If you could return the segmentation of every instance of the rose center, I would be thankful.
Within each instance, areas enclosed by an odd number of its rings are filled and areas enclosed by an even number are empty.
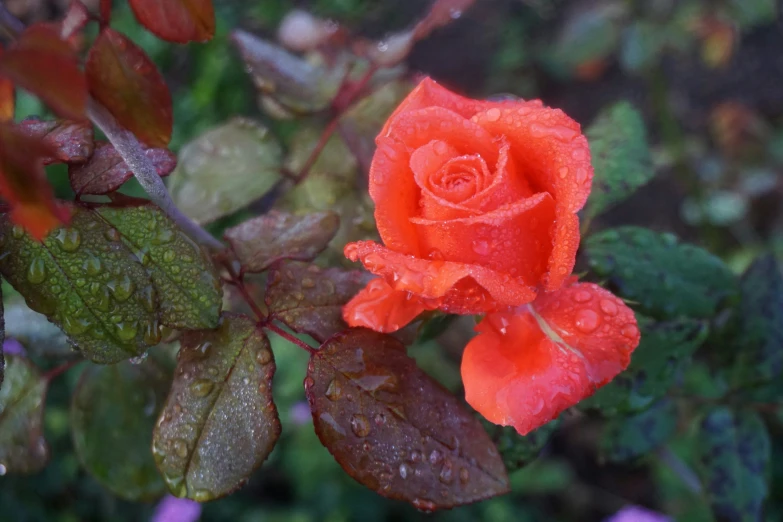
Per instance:
[[[484,160],[479,155],[463,156],[450,159],[438,170],[428,177],[428,189],[439,197],[452,203],[458,204],[470,198],[483,190],[491,181],[491,174]]]

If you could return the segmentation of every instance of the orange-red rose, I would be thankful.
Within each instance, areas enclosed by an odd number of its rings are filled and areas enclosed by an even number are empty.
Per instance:
[[[632,312],[620,301],[601,288],[570,279],[580,239],[578,213],[589,195],[593,176],[588,145],[579,125],[559,110],[544,107],[540,101],[477,101],[458,96],[426,78],[391,115],[376,141],[378,147],[370,171],[370,194],[376,205],[375,218],[384,246],[367,240],[346,245],[345,254],[378,276],[345,307],[344,315],[349,324],[389,332],[403,327],[423,311],[436,309],[459,314],[487,314],[476,330],[480,333],[466,348],[462,371],[468,402],[493,422],[514,425],[521,433],[531,430],[588,395],[626,367],[640,336]]]

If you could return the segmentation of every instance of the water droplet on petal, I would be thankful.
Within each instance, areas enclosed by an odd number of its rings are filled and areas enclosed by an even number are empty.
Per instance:
[[[482,256],[487,256],[490,252],[490,246],[488,242],[484,240],[473,240],[472,244],[474,252]]]
[[[357,437],[366,437],[370,432],[371,428],[369,420],[364,415],[360,414],[354,414],[351,419],[350,423],[351,425],[351,429]]]
[[[578,303],[584,303],[590,301],[592,297],[592,295],[589,291],[585,290],[578,290],[574,295],[572,299]]]
[[[601,309],[606,315],[611,316],[615,316],[618,312],[618,308],[614,301],[607,299],[602,299],[599,304]]]
[[[581,309],[576,313],[575,322],[575,327],[583,333],[591,333],[597,329],[601,322],[600,317],[596,312],[591,309]]]
[[[631,339],[636,338],[639,334],[638,328],[635,324],[629,323],[622,327],[621,334],[626,337]]]
[[[35,258],[28,267],[27,278],[28,281],[33,284],[39,284],[44,282],[47,274],[44,260],[41,258]]]
[[[326,396],[329,400],[334,401],[338,400],[341,396],[342,388],[338,380],[334,378],[330,383],[325,393]]]
[[[491,108],[486,112],[485,116],[487,121],[493,122],[499,120],[501,113],[499,109],[497,108]]]
[[[561,167],[559,170],[559,176],[561,179],[565,179],[568,176],[569,172],[569,171],[568,167]]]

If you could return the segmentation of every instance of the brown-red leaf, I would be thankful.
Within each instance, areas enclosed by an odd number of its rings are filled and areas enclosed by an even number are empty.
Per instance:
[[[52,189],[45,176],[43,165],[44,159],[55,156],[57,151],[40,139],[26,135],[16,127],[8,124],[0,124],[0,195],[11,205],[11,217],[14,222],[22,226],[32,235],[41,240],[48,232],[62,223],[68,223],[69,213],[66,208],[58,205],[54,198]]]
[[[344,470],[357,481],[386,497],[407,501],[422,510],[432,511],[475,502],[508,492],[509,484],[505,468],[496,448],[479,422],[457,399],[429,377],[406,355],[404,346],[392,337],[363,329],[351,329],[330,339],[312,356],[305,381],[306,394],[312,410],[316,433]]]
[[[115,191],[134,175],[121,156],[109,142],[99,142],[91,158],[85,164],[69,166],[69,178],[71,186],[76,194],[82,195],[86,194],[101,195]],[[166,176],[172,172],[176,166],[177,158],[172,152],[165,148],[150,148],[145,150],[145,154],[155,167],[158,174],[162,177]]]
[[[88,121],[54,120],[45,121],[32,119],[28,119],[21,122],[18,126],[19,130],[27,136],[41,140],[55,152],[54,156],[43,158],[44,164],[59,163],[85,163],[93,153],[94,145],[92,125]]]
[[[185,43],[193,41],[202,42],[210,40],[215,34],[215,18],[212,0],[130,0],[130,5],[138,21],[152,33],[164,40],[179,43]]]
[[[0,77],[0,123],[4,122],[13,121],[15,110],[15,92],[13,83],[9,79]],[[2,46],[0,46],[0,56],[2,56],[3,50]]]
[[[308,334],[318,341],[323,342],[331,336],[348,328],[342,317],[342,307],[375,276],[365,271],[334,268],[323,269],[315,265],[297,262],[285,262],[269,271],[265,300],[271,315],[283,322],[296,332]]]
[[[64,118],[80,120],[84,118],[88,92],[84,75],[78,66],[77,57],[70,44],[62,40],[58,32],[53,26],[46,24],[36,24],[31,26],[22,33],[16,43],[0,57],[0,75],[9,79],[19,86],[38,96],[56,113]]]
[[[86,65],[86,74],[91,94],[110,111],[119,122],[148,145],[154,147],[165,147],[170,141],[173,123],[171,95],[160,72],[143,50],[122,34],[110,28],[104,28],[90,50]]]
[[[311,260],[327,247],[339,227],[339,216],[332,211],[314,213],[300,216],[274,210],[266,214],[246,221],[226,231],[225,236],[240,261],[243,271],[248,272],[262,272],[278,260],[291,259],[306,261]]]

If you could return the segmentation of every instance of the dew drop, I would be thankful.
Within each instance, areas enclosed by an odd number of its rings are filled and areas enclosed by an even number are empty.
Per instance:
[[[271,351],[267,348],[261,348],[256,355],[256,360],[258,364],[265,365],[272,361],[272,355]]]
[[[28,281],[33,284],[39,284],[44,282],[47,274],[44,260],[41,258],[35,258],[28,267],[27,278]]]
[[[626,337],[631,339],[636,338],[639,334],[638,328],[635,324],[629,323],[622,327],[621,334]]]
[[[585,182],[587,180],[588,174],[587,170],[584,168],[579,168],[578,170],[577,168],[576,181],[581,184]]]
[[[163,255],[163,261],[167,263],[171,263],[175,260],[176,256],[175,252],[172,250],[167,250]]]
[[[435,153],[439,155],[443,155],[447,154],[448,150],[448,146],[445,142],[441,141],[436,141],[433,146],[433,149]]]
[[[460,482],[463,484],[467,484],[469,480],[470,476],[468,469],[462,467],[459,473]]]
[[[488,242],[484,240],[473,240],[472,244],[474,252],[482,256],[487,256],[490,252],[490,246]]]
[[[590,301],[592,297],[592,295],[589,291],[585,290],[580,290],[574,294],[573,299],[578,303],[584,303]]]
[[[602,299],[599,304],[601,309],[606,315],[611,316],[615,316],[618,312],[618,308],[616,304],[612,300],[608,299]]]
[[[453,480],[453,466],[452,462],[448,459],[443,462],[443,465],[439,474],[439,481],[445,484],[450,484]]]
[[[485,116],[486,120],[491,122],[498,121],[501,115],[501,113],[499,109],[495,107],[490,109],[486,111]]]
[[[161,229],[153,239],[152,243],[156,245],[160,245],[168,243],[174,238],[174,232],[169,229]]]
[[[565,179],[568,176],[569,172],[569,171],[568,167],[561,167],[559,170],[559,176],[561,179]]]
[[[575,327],[579,330],[585,333],[591,333],[597,329],[601,322],[600,317],[596,312],[591,309],[581,309],[576,313],[575,322]]]
[[[402,479],[406,479],[412,472],[412,468],[407,464],[406,463],[402,463],[399,467],[399,474]]]
[[[119,232],[115,229],[113,228],[109,228],[104,232],[104,236],[107,241],[120,241],[121,237]]]
[[[88,276],[96,276],[102,272],[103,266],[101,260],[97,257],[91,255],[83,264],[83,268]]]
[[[381,426],[385,424],[386,420],[386,415],[383,413],[379,413],[375,415],[374,420],[375,424],[379,426]]]
[[[14,225],[12,229],[12,236],[16,239],[21,239],[24,235],[24,230],[21,226],[17,225]]]
[[[328,399],[332,401],[336,401],[340,398],[342,391],[342,387],[338,380],[334,379],[329,384],[325,394]]]
[[[188,446],[186,442],[182,439],[174,439],[172,443],[172,448],[175,454],[179,457],[185,459],[188,455]]]
[[[371,429],[369,420],[364,415],[360,414],[354,414],[350,421],[351,429],[356,436],[361,437],[365,437],[370,434]]]
[[[112,294],[117,301],[122,302],[126,301],[133,293],[135,289],[135,285],[131,279],[125,274],[121,279],[109,281],[107,285],[112,293]]]
[[[203,398],[210,394],[214,387],[214,383],[206,379],[199,379],[191,384],[190,389],[193,394],[197,397]]]
[[[144,333],[143,337],[145,345],[152,346],[156,345],[161,342],[162,335],[160,330],[160,326],[156,318],[155,319],[145,324],[144,329]]]
[[[56,237],[62,249],[67,252],[73,252],[77,250],[81,243],[81,237],[79,232],[77,229],[69,228],[60,229]]]
[[[433,450],[430,454],[428,459],[430,463],[430,464],[434,466],[439,464],[442,461],[443,457],[442,453],[438,450]]]
[[[301,282],[301,286],[304,288],[310,289],[315,287],[315,283],[313,279],[308,278],[304,278]]]
[[[138,331],[137,327],[135,323],[130,322],[128,323],[121,323],[117,324],[116,329],[117,336],[121,341],[126,342],[130,341],[134,339]]]

